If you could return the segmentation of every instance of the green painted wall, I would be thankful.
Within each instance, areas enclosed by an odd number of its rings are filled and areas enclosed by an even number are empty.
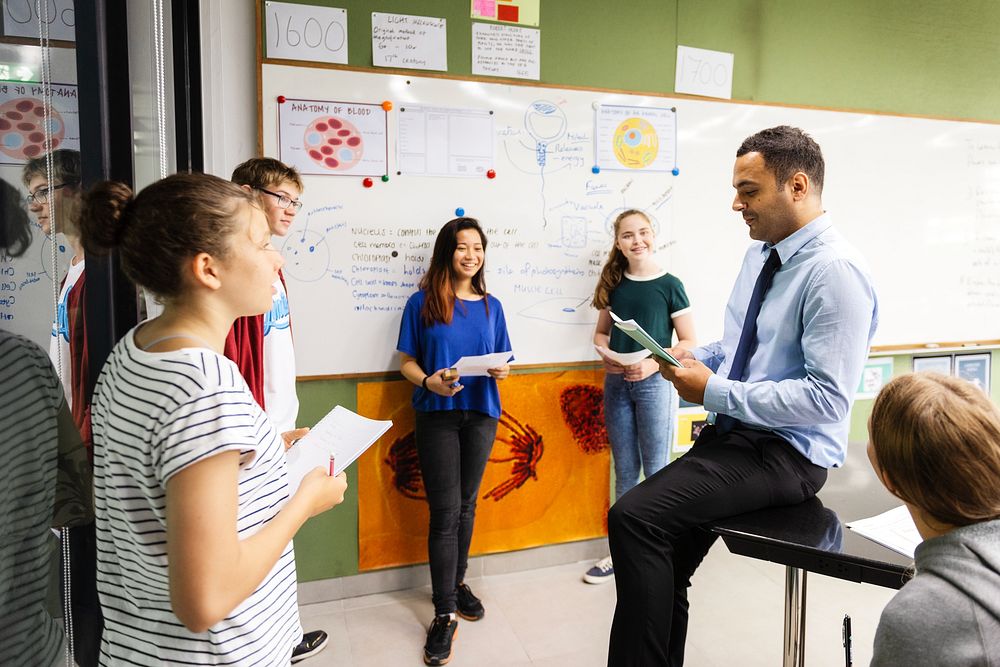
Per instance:
[[[733,52],[735,56],[733,96],[739,100],[1000,121],[1000,41],[995,32],[1000,23],[1000,3],[995,0],[793,0],[631,0],[615,3],[573,0],[541,0],[541,83],[662,93],[673,93],[676,44]],[[448,22],[449,74],[461,76],[471,73],[471,24],[468,0],[296,0],[302,3],[342,7],[348,9],[350,66],[371,66],[370,12],[375,11],[446,17]],[[357,573],[357,500],[353,467],[347,499],[341,507],[307,523],[296,539],[299,576],[303,581]],[[354,408],[357,380],[299,382],[300,424],[312,424],[336,402]],[[857,402],[852,420],[851,441],[864,443],[871,400]],[[894,357],[895,373],[911,371],[911,356]],[[993,398],[1000,401],[1000,382],[993,381]],[[1000,353],[994,351],[992,367],[997,374]]]

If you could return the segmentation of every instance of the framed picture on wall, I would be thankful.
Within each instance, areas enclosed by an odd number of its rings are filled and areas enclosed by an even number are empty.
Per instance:
[[[874,359],[869,359],[864,367],[857,391],[854,399],[869,399],[874,398],[885,384],[892,378],[893,368],[893,359],[889,357]]]
[[[990,366],[991,356],[988,352],[979,354],[955,355],[955,375],[974,384],[984,391],[989,393],[990,383]]]
[[[934,372],[946,375],[952,375],[952,355],[940,356],[916,357],[913,360],[913,372]]]

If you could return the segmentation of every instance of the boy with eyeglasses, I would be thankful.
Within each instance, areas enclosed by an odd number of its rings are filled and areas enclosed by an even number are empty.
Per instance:
[[[288,299],[283,276],[279,269],[279,278],[273,283],[272,310],[262,315],[237,319],[226,342],[225,354],[237,364],[254,396],[281,433],[286,449],[307,432],[307,428],[295,429],[299,404],[297,400],[295,362]],[[304,187],[298,171],[273,158],[252,158],[236,167],[230,179],[246,190],[255,192],[265,213],[272,236],[285,237],[302,205],[299,198]],[[321,651],[327,643],[327,633],[320,630],[305,633],[302,640],[292,653],[291,662],[298,662]]]

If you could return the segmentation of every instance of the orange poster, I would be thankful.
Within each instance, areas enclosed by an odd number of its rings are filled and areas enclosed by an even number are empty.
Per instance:
[[[609,503],[609,453],[603,419],[602,371],[568,371],[564,372],[514,375],[500,383],[503,412],[490,459],[480,489],[471,555],[491,553],[605,536]],[[414,442],[414,414],[410,402],[413,385],[405,381],[358,384],[358,412],[373,419],[392,419],[394,426],[358,460],[359,527],[359,569],[363,571],[427,561],[428,514]]]

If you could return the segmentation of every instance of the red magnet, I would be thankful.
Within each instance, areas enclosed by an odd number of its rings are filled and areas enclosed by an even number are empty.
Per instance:
[[[489,169],[486,174],[486,175],[488,179],[492,179],[496,177],[496,173],[494,169]]]
[[[286,97],[280,94],[277,98],[277,103],[282,104],[286,102]]]
[[[387,112],[391,110],[393,106],[391,101],[383,101],[381,105],[382,109]]]
[[[363,179],[362,183],[365,188],[371,188],[373,185],[373,180],[369,177],[367,177]]]

